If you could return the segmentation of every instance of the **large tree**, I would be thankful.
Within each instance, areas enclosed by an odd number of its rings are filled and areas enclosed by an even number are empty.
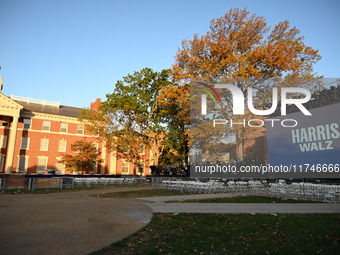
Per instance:
[[[162,87],[159,97],[159,103],[161,107],[161,113],[163,120],[166,124],[166,138],[165,149],[167,153],[164,153],[163,164],[175,164],[186,165],[188,164],[189,146],[189,132],[188,128],[190,123],[190,102],[189,93],[190,87],[186,85],[181,85],[174,83]]]
[[[159,93],[162,87],[166,87],[170,84],[168,70],[164,70],[157,72],[149,68],[145,68],[135,72],[124,77],[115,84],[115,88],[113,92],[107,95],[107,100],[101,104],[99,112],[86,111],[83,117],[84,120],[89,122],[91,128],[97,131],[99,136],[110,142],[112,150],[116,151],[119,157],[123,157],[134,164],[136,172],[143,159],[140,154],[140,146],[144,145],[151,153],[153,163],[157,165],[164,146],[164,126],[163,119],[159,102]]]
[[[171,75],[180,86],[185,86],[195,79],[203,80],[208,83],[227,79],[245,92],[247,88],[251,87],[257,92],[256,103],[264,108],[270,105],[271,89],[272,83],[265,81],[275,77],[298,78],[301,85],[301,78],[312,78],[317,76],[313,72],[313,66],[320,58],[317,50],[305,45],[303,37],[298,29],[290,26],[288,21],[283,21],[272,27],[268,26],[265,18],[250,13],[245,9],[235,9],[228,10],[222,17],[211,20],[210,29],[206,34],[202,35],[195,34],[193,40],[183,40],[182,45],[175,57],[175,63],[172,68]],[[243,135],[246,129],[242,127],[234,130],[238,137],[238,145],[243,147]],[[231,110],[232,104],[231,93],[223,95],[226,104]],[[296,82],[291,80],[282,82],[291,86],[296,86]],[[239,157],[242,157],[243,150],[241,150]],[[229,114],[228,118],[235,117]]]
[[[211,19],[210,30],[206,34],[201,36],[195,33],[193,40],[183,40],[182,47],[178,50],[172,70],[172,73],[176,80],[199,78],[266,78],[286,76],[287,77],[314,77],[313,70],[313,64],[320,59],[317,51],[304,44],[304,37],[300,35],[300,31],[295,27],[291,28],[288,21],[284,21],[279,23],[273,27],[268,26],[264,17],[257,16],[249,13],[245,8],[243,10],[235,8],[228,11],[221,18]]]

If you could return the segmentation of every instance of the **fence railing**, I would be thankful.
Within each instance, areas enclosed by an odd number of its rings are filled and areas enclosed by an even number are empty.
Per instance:
[[[132,176],[108,177],[82,177],[62,176],[58,177],[36,176],[35,177],[19,178],[23,183],[14,183],[18,186],[31,190],[42,188],[53,188],[68,189],[79,188],[106,187],[126,184],[130,185],[151,183],[152,187],[158,189],[162,189],[175,190],[183,192],[198,193],[250,193],[255,195],[259,195],[275,197],[283,199],[310,200],[329,202],[340,202],[340,182],[324,181],[315,181],[309,180],[298,182],[298,181],[286,183],[286,180],[216,180],[210,179],[200,180],[188,178],[156,177],[149,178]],[[6,178],[0,178],[0,192],[11,188],[6,186]]]
[[[10,177],[4,178],[0,178],[0,191],[3,191],[13,189],[25,189],[29,190],[42,189],[67,189],[80,188],[103,187],[121,185],[146,184],[148,179],[144,178],[132,176],[108,177],[83,177],[61,176],[51,176],[43,175],[41,176],[27,176],[25,179],[25,176],[20,176],[20,178],[16,178],[16,182],[12,186],[10,182],[5,181]]]
[[[4,191],[5,187],[6,179],[4,178],[0,178],[0,192]]]
[[[37,99],[26,97],[19,96],[13,95],[11,95],[11,99],[23,102],[30,103],[40,104],[45,106],[53,106],[59,108],[60,106],[60,102],[57,102],[49,101],[41,99]]]

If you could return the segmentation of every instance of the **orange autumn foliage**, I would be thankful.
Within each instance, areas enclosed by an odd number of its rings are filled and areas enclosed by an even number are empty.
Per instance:
[[[175,63],[172,68],[172,74],[177,82],[183,79],[204,78],[252,78],[289,77],[301,77],[310,78],[315,76],[312,66],[321,58],[317,50],[305,45],[303,41],[304,37],[300,35],[300,31],[296,27],[291,28],[288,21],[284,21],[279,23],[272,28],[268,26],[264,18],[254,14],[250,15],[248,11],[235,8],[230,10],[223,17],[211,20],[210,29],[206,34],[201,36],[195,33],[193,40],[182,40],[182,46],[178,51],[175,57]]]

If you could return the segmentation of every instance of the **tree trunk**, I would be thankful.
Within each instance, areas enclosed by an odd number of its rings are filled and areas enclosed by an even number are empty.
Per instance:
[[[243,160],[244,156],[244,136],[242,130],[243,129],[237,129],[236,134],[236,155],[238,160]]]

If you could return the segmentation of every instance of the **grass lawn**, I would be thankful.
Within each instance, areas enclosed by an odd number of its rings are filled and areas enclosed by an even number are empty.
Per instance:
[[[175,196],[192,194],[194,193],[185,193],[178,191],[171,190],[155,189],[142,189],[145,187],[150,187],[147,185],[135,185],[137,184],[131,185],[118,184],[116,185],[97,187],[81,187],[70,189],[60,189],[56,188],[46,189],[36,189],[30,191],[26,189],[17,189],[7,190],[1,194],[43,194],[63,192],[70,192],[86,190],[102,190],[104,194],[97,195],[93,195],[97,197],[114,198],[135,198],[144,197],[167,196]],[[126,188],[133,187],[140,187],[140,190],[125,191],[117,192],[109,192],[105,193],[105,189],[123,188],[126,187]]]
[[[186,200],[176,201],[170,201],[168,202],[175,203],[173,202],[178,203],[178,202],[185,203],[321,203],[323,202],[313,201],[302,200],[284,199],[276,198],[272,197],[258,196],[237,196],[235,197],[225,197],[219,198],[199,199]]]
[[[214,214],[155,214],[150,224],[145,227],[138,232],[123,240],[92,254],[101,255],[117,254],[121,255],[130,254],[175,254],[266,254],[331,254],[338,255],[340,248],[340,214],[327,214],[289,215],[282,214],[277,216],[267,215],[254,215],[242,214],[238,215]]]
[[[167,196],[173,196],[184,195],[193,194],[191,193],[185,193],[178,191],[173,190],[157,189],[147,189],[143,190],[126,191],[118,192],[114,192],[106,193],[99,195],[99,197],[112,198],[118,198],[116,199],[123,198],[133,198],[148,197]]]

